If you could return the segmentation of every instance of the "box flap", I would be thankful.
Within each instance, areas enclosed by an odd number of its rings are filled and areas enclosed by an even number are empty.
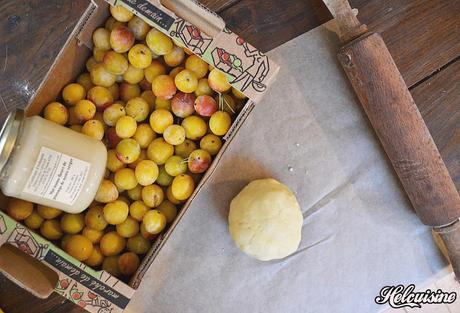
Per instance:
[[[54,271],[38,260],[16,248],[9,244],[6,244],[0,247],[0,271],[7,277],[23,288],[39,298],[46,298],[53,292],[58,280],[58,274]]]
[[[278,71],[279,67],[264,54],[249,44],[242,38],[227,28],[221,18],[200,4],[190,0],[117,0],[115,4],[124,6],[149,24],[169,36],[180,46],[186,47],[209,64],[223,71],[231,85],[236,89],[242,92],[251,99],[256,101],[262,97]],[[178,9],[179,13],[170,11]]]

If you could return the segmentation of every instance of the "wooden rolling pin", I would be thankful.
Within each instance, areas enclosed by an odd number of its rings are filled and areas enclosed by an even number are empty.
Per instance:
[[[346,0],[323,0],[335,18],[340,32],[339,36],[345,44],[338,52],[338,58],[356,93],[412,204],[416,212],[423,223],[432,227],[443,239],[456,276],[460,278],[460,229],[458,221],[460,217],[460,197],[444,163],[415,103],[382,38],[378,33],[369,32],[366,26],[360,23]]]

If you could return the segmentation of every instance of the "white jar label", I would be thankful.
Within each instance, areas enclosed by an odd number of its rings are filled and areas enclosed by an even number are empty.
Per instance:
[[[78,197],[83,187],[89,173],[90,167],[89,163],[48,148],[42,147],[32,172],[24,188],[23,192],[48,199],[63,203],[67,205],[72,205]]]

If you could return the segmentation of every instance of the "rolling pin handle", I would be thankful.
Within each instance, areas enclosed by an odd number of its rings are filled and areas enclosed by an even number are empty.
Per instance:
[[[451,263],[454,272],[458,282],[460,275],[460,221],[456,220],[455,222],[446,226],[440,227],[433,227],[433,231],[439,235],[446,249],[440,246],[441,250]]]

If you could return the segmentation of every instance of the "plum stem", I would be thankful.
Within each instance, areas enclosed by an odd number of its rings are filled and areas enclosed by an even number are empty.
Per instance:
[[[219,110],[222,111],[224,110],[224,104],[227,105],[227,106],[234,115],[235,112],[232,107],[227,100],[223,97],[221,92],[217,91],[216,92],[218,93],[219,97]]]

